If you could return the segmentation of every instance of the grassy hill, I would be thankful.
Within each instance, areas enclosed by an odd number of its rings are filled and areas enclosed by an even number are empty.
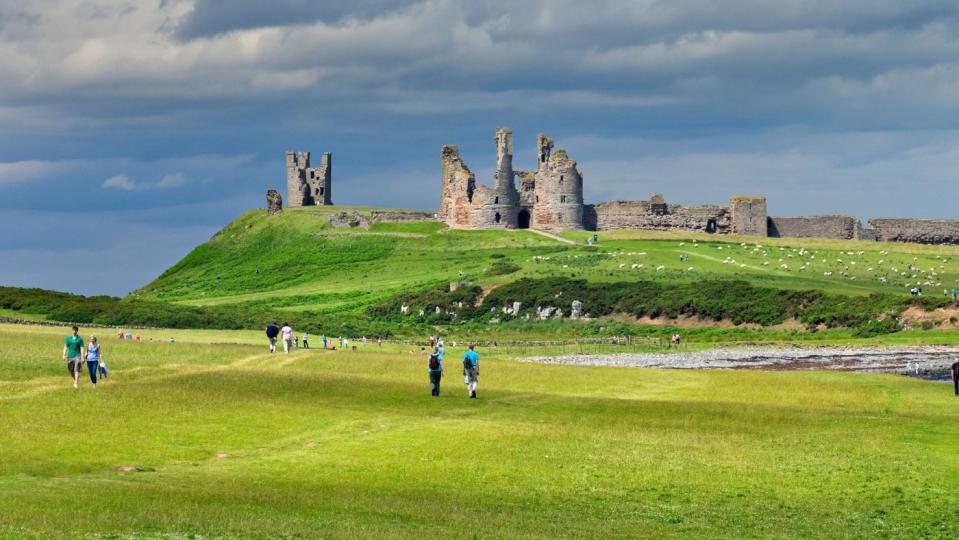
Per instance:
[[[512,290],[516,298],[502,298],[504,305],[537,287],[543,288],[537,299],[568,294],[555,302],[568,313],[571,299],[599,298],[584,311],[606,313],[625,309],[631,314],[690,315],[705,318],[731,317],[738,303],[755,305],[758,310],[779,310],[795,317],[821,298],[798,294],[801,290],[834,296],[823,310],[863,311],[869,317],[882,319],[888,306],[901,311],[912,287],[923,287],[927,307],[939,307],[946,298],[942,293],[959,283],[959,251],[956,247],[808,239],[777,239],[647,231],[600,232],[598,246],[587,246],[588,232],[569,232],[553,238],[530,231],[453,231],[436,222],[376,223],[369,230],[331,228],[329,215],[343,210],[370,211],[362,208],[323,207],[289,209],[272,218],[260,210],[248,211],[132,297],[189,306],[229,306],[299,312],[319,312],[331,316],[365,316],[380,305],[398,312],[402,303],[431,311],[461,301],[478,302],[504,284],[524,284]],[[617,301],[644,288],[671,303],[628,309],[635,301]],[[441,296],[441,292],[453,281],[468,281],[477,287],[475,298]],[[803,320],[839,326],[854,324],[829,314]],[[745,322],[779,322],[780,318],[759,315]],[[404,320],[417,321],[417,308]],[[719,310],[701,304],[720,302]],[[772,301],[773,291],[785,291]]]
[[[959,410],[948,386],[895,376],[838,373],[594,368],[516,363],[484,349],[479,399],[469,401],[453,368],[444,379],[441,398],[429,397],[424,360],[397,346],[365,347],[356,352],[301,350],[287,356],[267,354],[260,332],[249,332],[252,345],[221,343],[223,333],[192,331],[170,346],[162,332],[140,344],[101,336],[112,376],[95,391],[85,381],[74,391],[57,354],[66,329],[0,325],[0,358],[12,359],[0,374],[0,418],[11,428],[0,430],[0,446],[11,459],[0,461],[0,538],[450,538],[691,538],[955,538],[959,533],[956,508],[959,503]],[[452,359],[463,352],[451,346]]]

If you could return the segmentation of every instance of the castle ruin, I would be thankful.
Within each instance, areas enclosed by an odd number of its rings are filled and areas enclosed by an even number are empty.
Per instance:
[[[319,168],[310,167],[310,152],[300,152],[286,151],[287,187],[288,192],[287,201],[287,207],[332,205],[331,188],[331,155],[328,151],[322,155]]]
[[[766,198],[761,196],[733,196],[726,205],[687,206],[667,203],[661,194],[654,193],[649,200],[631,201],[612,201],[586,205],[583,200],[583,175],[563,148],[554,150],[554,141],[541,133],[537,137],[536,171],[518,171],[513,169],[512,130],[499,127],[494,137],[497,159],[493,187],[479,185],[454,145],[442,146],[440,159],[442,191],[437,218],[452,228],[469,229],[500,228],[504,229],[529,228],[557,231],[572,230],[602,231],[620,229],[636,229],[698,232],[766,237],[818,238],[959,245],[959,221],[946,219],[869,219],[866,227],[857,217],[841,215],[780,217],[768,216]],[[520,179],[518,191],[513,177]]]
[[[563,230],[584,229],[584,208],[582,190],[582,177],[575,162],[561,149],[553,151],[553,141],[541,133],[537,139],[537,169],[533,171],[515,171],[512,165],[513,153],[512,130],[500,127],[496,132],[494,139],[497,155],[497,162],[494,174],[494,186],[477,185],[475,177],[460,156],[458,146],[442,146],[441,155],[442,195],[437,217],[453,228],[489,228]],[[516,189],[515,176],[520,178],[520,189]]]
[[[495,133],[496,166],[493,175],[493,186],[478,184],[474,174],[461,157],[457,146],[444,145],[440,152],[441,198],[435,217],[454,229],[536,229],[556,232],[570,230],[606,231],[620,229],[635,229],[733,234],[760,237],[818,238],[959,245],[959,220],[941,219],[869,219],[865,227],[857,217],[840,215],[779,217],[768,215],[766,198],[762,196],[732,196],[727,204],[690,206],[668,203],[661,194],[655,193],[647,200],[605,202],[586,204],[583,199],[583,175],[564,149],[554,147],[554,141],[542,133],[537,135],[535,170],[523,171],[513,169],[513,134],[510,128],[498,128]],[[311,167],[309,152],[286,151],[288,206],[332,205],[331,153],[323,153],[319,167]],[[429,219],[429,214],[397,210],[380,212],[370,219],[380,221],[403,221]],[[283,207],[279,193],[272,190],[267,195],[270,212],[275,214]]]
[[[667,204],[661,195],[655,194],[647,201],[619,201],[586,205],[583,200],[583,177],[577,166],[564,149],[554,149],[554,141],[542,133],[537,136],[536,171],[518,171],[513,169],[512,130],[505,128],[496,129],[494,140],[497,156],[493,187],[477,184],[475,177],[462,159],[456,146],[443,146],[441,150],[442,193],[437,217],[453,228],[475,229],[492,228],[530,228],[555,231],[574,230],[605,230],[629,228],[697,231],[762,236],[767,236],[766,200],[762,197],[733,197],[728,206],[686,206]],[[519,179],[518,191],[514,177]]]

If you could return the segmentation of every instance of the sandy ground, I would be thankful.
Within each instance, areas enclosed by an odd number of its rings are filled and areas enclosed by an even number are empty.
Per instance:
[[[933,380],[947,380],[949,366],[959,358],[959,347],[933,346],[910,346],[906,347],[872,347],[760,348],[720,349],[663,354],[649,353],[645,354],[566,355],[554,357],[534,357],[518,359],[523,362],[572,365],[693,369],[751,369],[774,370],[828,370],[900,374],[920,377]]]

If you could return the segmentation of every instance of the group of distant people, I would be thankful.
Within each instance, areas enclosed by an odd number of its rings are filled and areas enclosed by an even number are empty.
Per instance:
[[[289,353],[291,349],[298,348],[310,349],[309,335],[304,332],[300,340],[289,323],[284,322],[282,328],[275,321],[266,327],[265,332],[269,342],[269,349],[271,353],[275,353],[277,348],[277,340],[281,339],[284,351],[284,353]],[[325,335],[321,335],[322,349],[336,350],[335,342],[339,343],[341,349],[345,350],[350,346],[349,339],[345,337],[340,337],[335,340]],[[364,336],[360,340],[365,345],[370,341]],[[379,346],[382,346],[382,339],[377,337],[376,341]]]

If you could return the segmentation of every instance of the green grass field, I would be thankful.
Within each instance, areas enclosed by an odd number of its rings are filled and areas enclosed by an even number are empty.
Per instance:
[[[660,537],[744,538],[757,537],[956,538],[959,532],[959,402],[948,386],[893,376],[812,372],[692,371],[565,367],[515,363],[484,351],[479,400],[468,400],[456,369],[459,348],[450,352],[442,398],[430,398],[423,359],[401,347],[367,347],[358,352],[297,351],[290,355],[265,355],[265,344],[250,332],[156,331],[137,344],[101,335],[111,377],[98,388],[72,389],[60,356],[63,329],[4,325],[0,327],[0,445],[6,457],[0,464],[0,537],[186,538],[323,537],[611,538]],[[176,333],[176,345],[160,341]]]
[[[853,295],[881,292],[906,296],[912,286],[921,286],[927,295],[940,296],[959,281],[959,248],[812,239],[777,239],[647,231],[623,231],[600,233],[599,247],[589,248],[584,241],[590,233],[573,232],[563,235],[576,243],[571,245],[526,231],[452,231],[435,222],[391,223],[374,224],[370,230],[332,229],[327,222],[330,212],[343,211],[344,207],[292,208],[268,218],[261,209],[247,212],[135,295],[140,298],[204,305],[238,304],[295,310],[312,309],[330,313],[357,313],[383,299],[400,293],[465,279],[488,288],[524,277],[568,276],[593,282],[650,280],[686,283],[704,279],[743,279],[755,285],[786,289],[806,289]],[[520,269],[504,276],[486,273],[496,261],[511,261]]]

